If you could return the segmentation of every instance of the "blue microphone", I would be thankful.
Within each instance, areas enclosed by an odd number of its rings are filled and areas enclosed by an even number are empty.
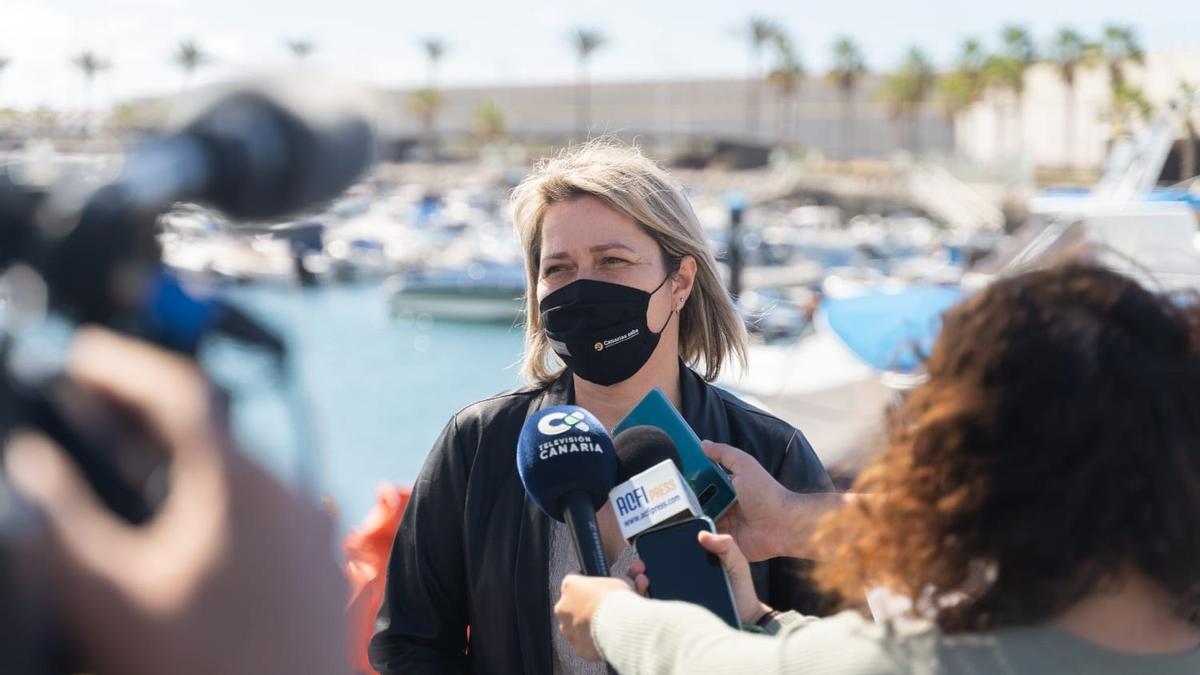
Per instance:
[[[587,576],[608,576],[608,570],[595,513],[607,500],[609,491],[617,482],[618,464],[612,440],[604,426],[587,410],[572,404],[547,408],[530,415],[522,428],[517,445],[517,464],[520,477],[528,495],[540,509],[552,518],[567,525],[581,569]]]

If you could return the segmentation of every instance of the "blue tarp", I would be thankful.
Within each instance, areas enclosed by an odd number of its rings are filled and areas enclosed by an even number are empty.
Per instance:
[[[827,323],[853,353],[875,369],[908,373],[919,369],[922,355],[929,353],[940,327],[942,313],[965,296],[959,287],[935,286],[910,286],[897,291],[875,290],[859,296],[841,299],[826,299],[822,306]]]
[[[1200,195],[1194,194],[1186,190],[1169,188],[1152,190],[1146,197],[1146,201],[1177,201],[1189,204],[1194,209],[1200,210]]]
[[[1143,200],[1150,202],[1175,201],[1186,203],[1195,209],[1200,210],[1200,195],[1178,188],[1155,188],[1146,193]],[[1088,188],[1074,187],[1047,188],[1038,193],[1041,197],[1074,197],[1082,199],[1086,199],[1091,197],[1092,190]]]

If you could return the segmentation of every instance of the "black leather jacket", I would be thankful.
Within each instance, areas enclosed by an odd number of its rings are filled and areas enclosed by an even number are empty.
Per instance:
[[[518,434],[528,414],[544,408],[573,402],[572,377],[565,375],[546,387],[519,389],[470,404],[452,418],[431,450],[417,479],[390,556],[385,595],[369,651],[372,665],[383,673],[550,673],[552,657],[548,573],[550,520],[527,498],[516,469],[515,450]],[[751,453],[785,486],[800,493],[832,490],[828,475],[802,434],[786,423],[709,384],[689,369],[681,367],[682,413],[700,438],[728,443]],[[803,560],[777,559],[751,565],[758,595],[775,608],[813,612],[818,601],[802,573]]]

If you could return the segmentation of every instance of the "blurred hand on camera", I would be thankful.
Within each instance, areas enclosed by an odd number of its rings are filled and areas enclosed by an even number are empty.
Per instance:
[[[44,513],[49,532],[48,563],[56,583],[53,590],[63,622],[89,669],[104,674],[347,673],[342,611],[346,598],[345,582],[331,556],[332,527],[328,517],[287,490],[239,453],[227,429],[225,410],[196,366],[187,360],[103,330],[86,329],[74,344],[68,369],[72,380],[131,412],[152,439],[165,447],[170,460],[169,492],[155,517],[138,528],[118,519],[101,504],[69,458],[43,435],[18,435],[6,450],[6,467],[15,488]]]

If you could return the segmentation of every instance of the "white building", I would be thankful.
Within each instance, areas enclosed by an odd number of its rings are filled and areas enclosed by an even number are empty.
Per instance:
[[[835,86],[822,76],[805,78],[794,97],[785,97],[773,86],[757,80],[703,80],[614,83],[594,83],[588,91],[589,104],[586,125],[590,135],[612,134],[684,149],[691,140],[719,140],[762,145],[797,144],[816,149],[831,157],[862,157],[883,156],[907,147],[945,154],[953,149],[953,126],[932,103],[917,112],[912,121],[892,119],[878,95],[882,77],[864,76],[849,103]],[[477,112],[485,102],[499,107],[508,131],[518,136],[560,142],[580,137],[579,88],[573,83],[534,86],[458,88],[441,91],[442,105],[436,116],[437,133],[445,139],[471,134]],[[385,137],[414,138],[422,134],[421,123],[411,110],[412,90],[385,93],[380,124]]]
[[[1018,162],[1040,167],[1096,169],[1102,163],[1109,143],[1117,127],[1112,118],[1109,75],[1105,67],[1091,67],[1078,71],[1073,96],[1054,66],[1041,64],[1031,69],[1027,77],[1022,109],[1019,115],[1014,97],[994,92],[957,118],[955,127],[956,149],[960,155],[983,163]],[[1158,109],[1179,96],[1182,82],[1200,88],[1200,50],[1147,53],[1144,66],[1132,66],[1126,69],[1128,82],[1141,88],[1152,107]],[[1200,109],[1199,105],[1193,114],[1200,127]]]

